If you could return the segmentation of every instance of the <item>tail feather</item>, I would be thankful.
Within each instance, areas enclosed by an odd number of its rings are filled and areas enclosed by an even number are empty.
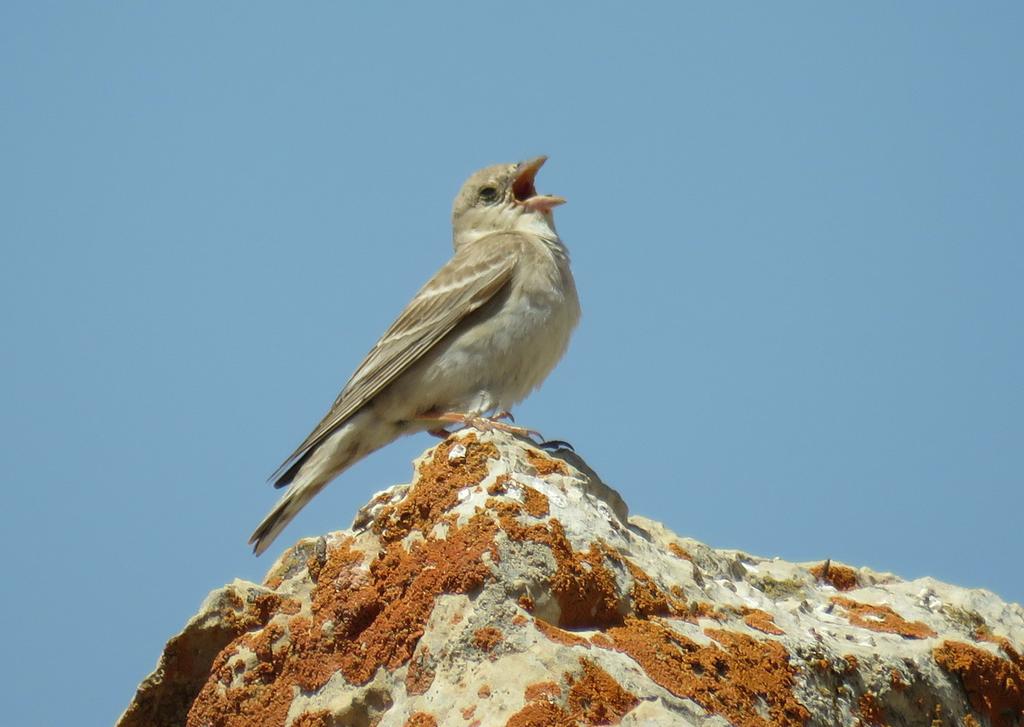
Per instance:
[[[315,450],[308,451],[290,464],[288,468],[273,481],[273,487],[279,489],[289,486]]]
[[[326,485],[328,481],[314,481],[294,485],[285,493],[271,511],[258,526],[249,539],[249,544],[253,545],[254,554],[258,556],[267,550],[280,533],[310,500]]]
[[[364,410],[343,425],[325,440],[299,458],[275,483],[279,487],[287,484],[288,488],[274,507],[255,530],[249,540],[257,556],[267,550],[275,539],[308,502],[314,498],[330,481],[361,458],[396,438],[400,431],[378,420],[372,410]]]
[[[278,481],[277,486],[286,478],[288,487],[274,507],[255,530],[249,540],[257,556],[265,552],[280,533],[308,502],[312,500],[332,479],[362,456],[360,444],[362,436],[358,427],[348,423],[322,443],[300,458]]]

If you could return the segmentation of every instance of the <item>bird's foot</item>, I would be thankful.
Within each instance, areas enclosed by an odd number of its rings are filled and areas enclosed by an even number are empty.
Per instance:
[[[543,437],[539,432],[499,421],[500,418],[511,418],[511,414],[507,412],[502,412],[492,418],[485,417],[480,415],[457,412],[446,412],[435,415],[426,415],[422,417],[423,421],[442,423],[441,427],[428,431],[439,436],[444,431],[443,424],[460,424],[464,427],[471,427],[483,431],[501,431],[532,440],[543,441]]]
[[[500,421],[495,418],[490,418],[477,416],[466,419],[466,425],[476,428],[482,431],[490,431],[494,430],[506,432],[521,437],[532,440],[543,441],[543,436],[537,431],[507,423]],[[510,419],[512,415],[508,415]]]

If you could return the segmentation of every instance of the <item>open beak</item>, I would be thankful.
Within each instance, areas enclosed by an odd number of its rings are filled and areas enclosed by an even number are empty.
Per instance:
[[[549,212],[554,207],[567,202],[563,197],[548,195],[538,195],[534,184],[536,175],[548,158],[545,156],[540,156],[531,160],[522,162],[518,165],[517,174],[513,184],[513,194],[516,202],[531,211]]]

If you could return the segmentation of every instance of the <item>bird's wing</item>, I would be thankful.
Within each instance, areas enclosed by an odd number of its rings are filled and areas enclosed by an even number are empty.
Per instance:
[[[498,233],[472,245],[465,246],[426,283],[366,356],[323,419],[271,477],[277,487],[286,485],[297,470],[296,464],[453,329],[460,321],[483,305],[508,283],[517,259],[518,245],[514,244],[514,234]]]

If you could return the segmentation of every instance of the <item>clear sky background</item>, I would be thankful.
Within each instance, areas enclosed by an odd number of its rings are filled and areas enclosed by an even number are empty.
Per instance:
[[[930,576],[1023,601],[1024,509],[1024,140],[1024,10],[1019,3],[857,3],[450,4],[22,2],[0,4],[0,300],[3,312],[0,456],[6,484],[0,542],[9,562],[3,595],[5,707],[9,724],[111,724],[207,591],[238,577],[259,581],[280,551],[298,538],[344,527],[373,492],[411,477],[410,460],[434,441],[425,434],[394,444],[347,472],[304,511],[264,558],[254,559],[245,539],[278,496],[264,480],[322,415],[361,358],[418,287],[450,254],[449,204],[465,176],[481,166],[549,153],[538,187],[570,199],[556,216],[573,258],[585,315],[563,364],[517,412],[519,422],[570,442],[638,512],[713,546],[801,561],[831,558],[909,577]]]

